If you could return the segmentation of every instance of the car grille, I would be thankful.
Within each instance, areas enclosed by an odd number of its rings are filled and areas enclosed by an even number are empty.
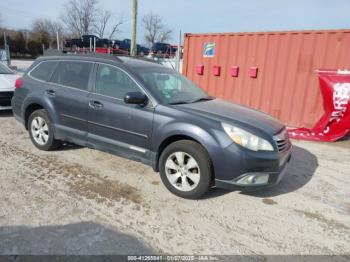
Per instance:
[[[14,92],[0,92],[0,106],[10,106],[11,104],[11,99],[13,96]]]
[[[281,152],[289,148],[290,144],[288,133],[286,129],[284,129],[279,133],[277,134],[273,137],[276,144],[279,152]]]

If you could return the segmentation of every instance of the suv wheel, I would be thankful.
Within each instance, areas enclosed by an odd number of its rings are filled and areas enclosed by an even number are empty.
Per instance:
[[[207,152],[200,144],[190,140],[181,140],[171,144],[165,149],[160,157],[159,166],[161,178],[167,189],[176,195],[184,198],[195,199],[200,197],[210,189],[212,178],[212,164]]]
[[[33,143],[37,148],[41,150],[48,151],[55,149],[60,145],[60,141],[54,139],[53,128],[51,122],[49,118],[46,110],[42,109],[33,112],[29,117],[28,126],[29,134],[31,139]]]

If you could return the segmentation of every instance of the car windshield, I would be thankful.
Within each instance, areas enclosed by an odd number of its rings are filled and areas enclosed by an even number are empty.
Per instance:
[[[192,82],[180,74],[175,71],[171,69],[155,67],[150,69],[141,68],[136,71],[137,75],[139,75],[146,86],[152,91],[157,94],[158,98],[162,100],[163,103],[172,104],[180,104],[191,103],[214,99],[211,97],[200,88]]]
[[[13,74],[13,71],[7,67],[7,66],[0,62],[0,74]]]

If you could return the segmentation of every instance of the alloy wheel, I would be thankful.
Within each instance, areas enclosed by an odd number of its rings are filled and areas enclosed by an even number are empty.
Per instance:
[[[167,178],[171,184],[173,186],[177,189],[181,191],[190,191],[197,187],[199,183],[200,177],[200,169],[198,164],[196,160],[192,156],[187,153],[183,152],[175,152],[170,155],[167,159],[165,163],[165,171]]]
[[[34,141],[38,144],[42,146],[46,144],[49,138],[49,130],[48,125],[45,120],[45,119],[39,116],[36,116],[31,123],[31,131]]]

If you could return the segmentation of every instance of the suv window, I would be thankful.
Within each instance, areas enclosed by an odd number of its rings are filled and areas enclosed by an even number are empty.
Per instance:
[[[75,88],[82,90],[88,90],[88,83],[91,70],[93,64],[89,62],[73,61],[60,61],[56,69],[51,82]]]
[[[138,86],[127,74],[120,70],[114,67],[106,65],[99,65],[97,72],[96,83],[96,93],[120,99],[123,99],[126,93],[129,92],[140,91]]]
[[[30,75],[35,78],[44,81],[49,81],[49,79],[51,75],[53,70],[57,63],[57,61],[44,61],[46,62],[42,62],[32,71],[31,71]]]

